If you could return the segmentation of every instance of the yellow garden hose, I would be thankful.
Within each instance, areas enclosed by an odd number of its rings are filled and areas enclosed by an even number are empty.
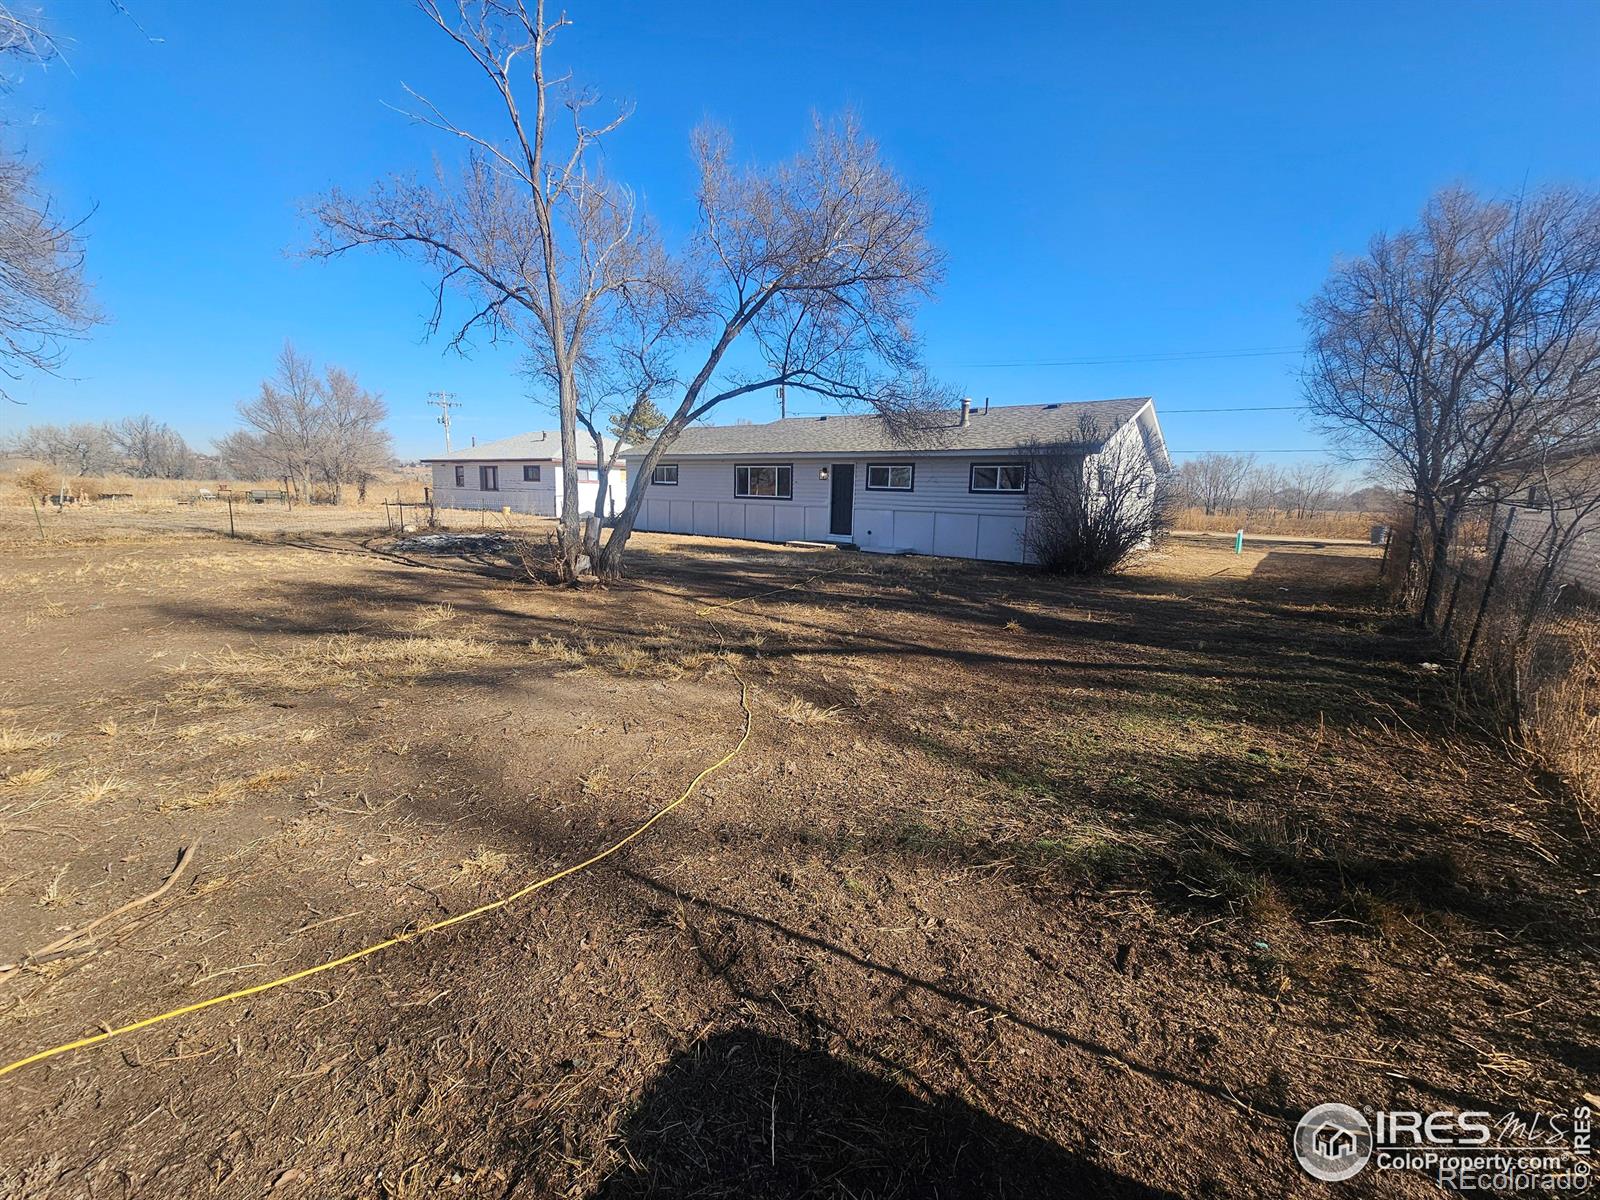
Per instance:
[[[551,884],[603,861],[646,833],[652,826],[687,801],[704,780],[730,762],[744,747],[752,734],[753,716],[748,700],[748,685],[740,679],[740,707],[744,714],[744,727],[736,746],[697,774],[679,797],[655,811],[649,818],[626,835],[595,855],[525,886],[503,898],[407,932],[399,934],[323,963],[265,982],[235,990],[47,1049],[0,1067],[0,1077],[55,1056],[101,1043],[175,1018],[272,990],[349,964],[386,949],[502,909]]]

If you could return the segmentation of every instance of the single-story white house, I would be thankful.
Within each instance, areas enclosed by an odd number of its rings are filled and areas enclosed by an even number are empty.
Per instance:
[[[515,512],[551,517],[558,516],[564,487],[558,431],[534,431],[453,451],[439,457],[421,459],[432,467],[433,499],[435,506],[496,511],[508,506]],[[580,512],[586,515],[594,513],[602,464],[594,459],[594,439],[580,432],[577,463]],[[605,506],[607,516],[623,506],[626,494],[625,471],[619,467],[609,473]],[[608,440],[602,448],[608,458],[612,448]]]
[[[1017,562],[1026,561],[1029,474],[1026,451],[1043,443],[1083,454],[1085,470],[1113,444],[1145,457],[1152,483],[1171,466],[1150,397],[1074,403],[974,407],[969,400],[907,444],[877,415],[834,415],[786,419],[764,424],[688,428],[669,446],[648,480],[636,529],[782,542],[800,540],[854,544],[862,549]],[[623,450],[630,478],[636,477],[649,446],[641,443]]]

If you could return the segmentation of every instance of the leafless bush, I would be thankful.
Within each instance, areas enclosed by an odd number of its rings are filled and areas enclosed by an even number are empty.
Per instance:
[[[1175,508],[1171,493],[1161,485],[1141,444],[1123,430],[1104,439],[1091,420],[1086,420],[1075,443],[1035,444],[1029,448],[1028,504],[1029,518],[1025,542],[1032,558],[1047,571],[1065,574],[1102,574],[1117,570],[1135,553],[1150,546],[1170,529]]]
[[[566,574],[560,539],[558,533],[549,533],[542,537],[531,537],[512,533],[508,538],[508,553],[524,577],[531,582],[543,584],[554,584],[562,581]]]

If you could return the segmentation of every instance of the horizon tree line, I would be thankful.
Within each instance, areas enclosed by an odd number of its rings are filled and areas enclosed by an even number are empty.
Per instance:
[[[1250,453],[1210,453],[1191,457],[1176,468],[1167,485],[1178,505],[1202,510],[1206,515],[1260,516],[1279,513],[1288,518],[1309,519],[1331,511],[1370,511],[1388,504],[1393,494],[1381,487],[1349,488],[1337,463],[1309,459],[1286,466],[1260,462]]]
[[[34,424],[0,443],[0,451],[14,457],[35,460],[77,477],[124,473],[136,478],[181,480],[221,477],[286,480],[306,499],[322,496],[338,504],[346,487],[355,487],[361,500],[370,484],[395,466],[391,434],[382,426],[389,414],[382,397],[361,387],[354,373],[330,364],[321,373],[287,342],[279,354],[275,376],[262,382],[256,396],[235,406],[246,426],[217,438],[213,454],[196,451],[174,428],[145,413],[105,423]]]

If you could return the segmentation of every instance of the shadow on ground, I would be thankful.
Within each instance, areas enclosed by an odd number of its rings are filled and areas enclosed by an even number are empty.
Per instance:
[[[620,1132],[628,1165],[611,1175],[593,1195],[595,1200],[628,1200],[645,1197],[714,1197],[785,1198],[849,1196],[971,1198],[1010,1196],[1167,1197],[1173,1194],[1138,1184],[950,1097],[929,1101],[837,1058],[750,1030],[735,1030],[713,1037],[677,1055],[648,1086]]]

